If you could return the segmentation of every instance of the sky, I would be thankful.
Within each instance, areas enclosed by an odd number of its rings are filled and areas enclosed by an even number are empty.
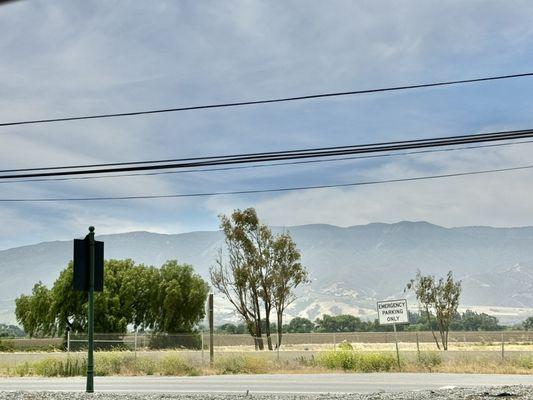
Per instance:
[[[407,1],[400,4],[394,1],[151,1],[33,1],[10,2],[0,7],[0,122],[196,105],[353,90],[520,73],[533,72],[533,3],[526,1]],[[92,163],[119,162],[346,145],[533,128],[533,77],[484,83],[243,107],[36,125],[0,127],[0,169],[25,168]],[[238,208],[255,207],[263,220],[272,225],[331,224],[342,226],[408,220],[423,220],[449,227],[469,225],[516,226],[533,225],[532,169],[514,172],[348,188],[204,198],[67,203],[0,203],[0,249],[45,241],[82,237],[90,224],[101,234],[141,230],[168,233],[218,229],[218,215]],[[344,183],[531,165],[533,143],[490,148],[335,162],[149,176],[51,182],[0,183],[0,198],[117,196],[242,190]]]

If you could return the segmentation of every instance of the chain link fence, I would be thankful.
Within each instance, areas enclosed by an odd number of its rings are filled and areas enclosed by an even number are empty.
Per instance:
[[[356,350],[366,351],[394,350],[395,337],[393,332],[338,332],[336,333],[286,333],[282,335],[280,348],[277,347],[278,340],[277,333],[271,334],[271,349],[281,351],[314,351],[335,350],[347,343]],[[209,349],[210,339],[209,331],[190,334],[165,334],[137,333],[117,334],[95,333],[95,350],[105,350],[151,351],[171,349],[185,351],[204,351]],[[516,347],[533,348],[533,331],[495,331],[493,332],[449,332],[449,350],[464,350],[487,349],[496,350]],[[3,339],[4,347],[9,348],[13,351],[40,351],[59,350],[75,352],[85,350],[87,346],[87,336],[83,334],[69,334],[62,338],[33,338]],[[265,334],[261,339],[245,334],[213,334],[213,344],[215,352],[255,351],[261,346],[268,350],[268,339]],[[431,332],[397,332],[397,338],[404,350],[436,349],[435,341]]]

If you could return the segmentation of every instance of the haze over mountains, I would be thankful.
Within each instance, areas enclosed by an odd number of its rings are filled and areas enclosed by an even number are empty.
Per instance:
[[[504,322],[515,322],[533,314],[533,227],[509,228],[475,227],[445,228],[425,222],[404,222],[392,224],[376,223],[345,228],[328,225],[305,225],[286,228],[290,231],[302,253],[302,261],[309,269],[312,283],[300,290],[298,298],[289,311],[290,316],[304,316],[313,320],[323,314],[353,313],[367,319],[375,316],[375,302],[382,299],[406,296],[403,291],[407,281],[414,276],[417,270],[442,276],[450,269],[454,271],[455,276],[463,281],[462,306],[497,315]],[[223,236],[219,231],[165,235],[145,232],[134,232],[97,237],[105,242],[106,258],[131,258],[137,262],[158,266],[168,259],[174,259],[194,265],[196,271],[206,279],[218,249],[224,247]],[[72,257],[72,241],[54,241],[0,251],[0,322],[14,322],[14,299],[22,293],[29,293],[34,283],[40,281],[50,286]],[[217,322],[235,319],[233,312],[222,299],[218,299]],[[411,308],[416,308],[416,303],[410,300]]]

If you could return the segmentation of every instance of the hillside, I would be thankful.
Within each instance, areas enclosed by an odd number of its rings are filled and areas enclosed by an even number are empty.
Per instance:
[[[393,224],[376,223],[345,228],[328,225],[306,225],[287,228],[293,235],[303,255],[303,263],[309,267],[312,283],[304,288],[289,311],[291,315],[302,315],[313,319],[324,313],[353,313],[363,316],[373,316],[376,300],[392,297],[402,296],[405,284],[419,268],[425,273],[444,274],[450,269],[464,282],[463,305],[499,315],[505,322],[521,319],[533,309],[533,227],[513,228],[472,227],[446,228],[424,222],[400,222]],[[221,232],[196,232],[168,235],[140,232],[132,232],[98,237],[106,243],[106,258],[132,258],[137,262],[158,266],[166,260],[174,258],[192,264],[201,275],[207,278],[209,267],[213,262],[218,248],[224,247]],[[72,257],[72,241],[54,241],[0,251],[0,322],[14,323],[13,300],[22,293],[28,293],[37,280],[50,285]],[[230,310],[219,301],[219,321],[234,318]]]

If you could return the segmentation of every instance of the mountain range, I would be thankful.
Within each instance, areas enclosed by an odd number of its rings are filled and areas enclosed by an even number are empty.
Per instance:
[[[302,254],[302,261],[310,273],[311,283],[299,289],[297,298],[288,311],[289,317],[302,316],[313,319],[325,314],[349,313],[365,318],[374,318],[376,301],[389,298],[403,298],[405,285],[419,270],[426,274],[445,275],[450,269],[463,283],[462,307],[497,315],[503,323],[516,322],[533,314],[533,227],[497,228],[484,226],[447,228],[424,222],[402,221],[394,224],[376,223],[347,227],[320,224],[272,228],[277,232],[289,230]],[[223,234],[218,231],[202,231],[178,234],[164,234],[137,232],[97,236],[98,240],[105,241],[105,258],[131,258],[137,262],[158,266],[169,259],[192,264],[197,272],[206,279],[218,249],[224,247]],[[14,323],[14,299],[22,293],[29,293],[37,280],[50,286],[72,257],[72,241],[52,241],[0,251],[0,322]],[[217,296],[217,322],[236,320],[229,304]],[[416,309],[416,302],[410,295],[409,302],[411,309]]]

